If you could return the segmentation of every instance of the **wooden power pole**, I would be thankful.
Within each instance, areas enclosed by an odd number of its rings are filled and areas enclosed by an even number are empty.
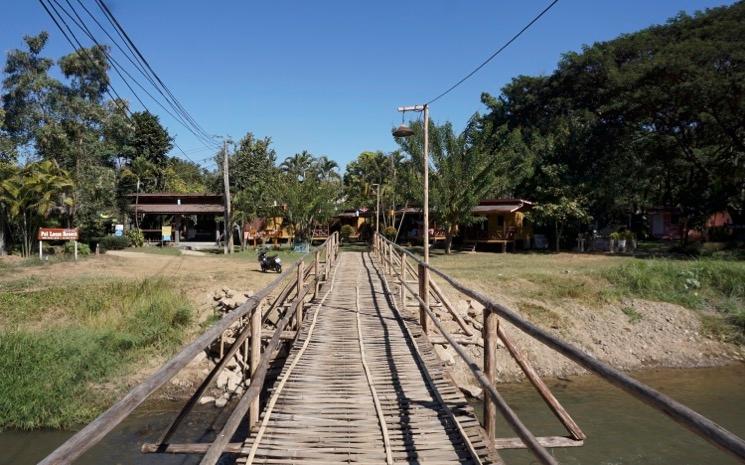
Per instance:
[[[229,166],[227,145],[227,141],[224,141],[223,148],[223,171],[224,193],[224,254],[233,253],[233,245],[231,213],[231,202],[229,180]]]

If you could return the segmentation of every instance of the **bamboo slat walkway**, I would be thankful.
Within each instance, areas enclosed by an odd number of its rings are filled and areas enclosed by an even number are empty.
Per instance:
[[[243,445],[237,463],[306,464],[351,463],[362,464],[404,463],[451,464],[498,463],[498,457],[486,447],[477,418],[461,393],[447,378],[442,364],[415,322],[406,323],[389,292],[382,273],[368,254],[346,252],[341,255],[332,277],[324,287],[308,313],[281,373],[270,392],[270,397],[257,426]]]

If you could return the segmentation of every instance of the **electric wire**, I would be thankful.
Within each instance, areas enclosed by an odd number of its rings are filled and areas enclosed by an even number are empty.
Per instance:
[[[115,71],[145,110],[150,111],[128,82],[120,72],[120,65],[95,38],[69,2],[68,4],[81,21],[82,25],[76,21],[66,9],[56,0],[47,0],[48,4],[42,0],[38,1],[74,50],[95,66],[99,65],[90,55],[59,10],[70,18],[72,22],[87,34],[91,39],[103,52]],[[123,113],[129,122],[136,126],[137,122],[132,119],[132,113],[119,93],[109,80],[104,91],[112,101],[118,104],[119,108],[124,110]],[[182,155],[194,164],[200,164],[190,158],[177,142],[173,141],[174,146],[180,151]],[[153,99],[162,106],[137,80],[134,81]],[[129,73],[122,67],[124,72],[131,77]],[[170,115],[174,115],[164,108]],[[174,117],[177,121],[181,122],[178,118]],[[54,4],[58,6],[58,11]]]
[[[56,0],[50,0],[63,12],[69,17],[71,21],[87,35],[95,45],[99,47],[105,55],[115,72],[141,105],[148,113],[152,113],[128,81],[122,74],[124,73],[166,112],[177,121],[184,125],[177,116],[172,113],[158,100],[114,58],[96,38],[92,33],[78,13],[68,0],[65,0],[75,17]],[[178,144],[174,141],[174,145],[184,157],[193,163],[195,163]],[[59,15],[59,13],[55,7],[50,4]],[[80,45],[80,41],[75,37],[78,44]]]
[[[119,36],[124,40],[125,44],[136,56],[149,71],[166,92],[172,97],[176,105],[183,113],[188,120],[191,121],[194,127],[209,140],[212,145],[218,148],[219,144],[213,140],[213,136],[211,135],[200,125],[196,121],[173,94],[173,93],[154,70],[148,61],[127,33],[123,27],[110,10],[102,0],[96,0],[97,4],[104,14]]]
[[[508,47],[526,31],[553,7],[559,0],[554,0],[536,16],[525,26],[518,32],[514,35],[503,45],[473,70],[446,90],[426,103],[428,106],[446,95],[456,88],[471,77]]]
[[[184,114],[183,107],[177,106],[179,102],[174,102],[172,95],[164,92],[153,77],[147,71],[134,54],[130,47],[125,42],[126,50],[122,47],[117,39],[114,38],[109,31],[85,5],[82,0],[76,0],[80,6],[108,38],[112,43],[135,68],[166,101],[171,109],[177,113],[191,125],[193,120],[188,114]],[[213,141],[209,140],[205,142],[203,135],[196,137],[206,145],[214,147]],[[182,125],[187,126],[184,122],[180,121]],[[120,40],[124,40],[119,33]],[[70,6],[75,12],[75,7]],[[138,84],[143,90],[143,86]],[[157,100],[151,96],[152,100]],[[164,106],[158,102],[161,107]],[[130,75],[133,80],[135,78]],[[166,110],[172,116],[172,114]]]

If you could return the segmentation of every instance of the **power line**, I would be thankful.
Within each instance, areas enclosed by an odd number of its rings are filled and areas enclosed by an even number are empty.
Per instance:
[[[536,22],[556,4],[560,0],[554,0],[544,9],[516,34],[478,66],[464,77],[436,97],[425,104],[429,105],[433,103],[446,95],[475,74],[510,45]]]
[[[76,0],[80,6],[124,56],[150,84],[166,101],[173,110],[181,116],[181,118],[176,117],[170,112],[154,97],[148,92],[144,88],[137,80],[128,73],[128,76],[137,82],[139,87],[141,88],[169,114],[182,124],[188,131],[195,133],[187,126],[192,122],[188,121],[189,115],[184,115],[183,111],[177,107],[170,96],[163,92],[159,85],[147,71],[139,61],[130,47],[125,42],[126,50],[119,43],[101,23],[98,19],[85,5],[81,0]],[[195,134],[196,137],[204,143],[206,147],[210,147],[210,143],[214,147],[213,141],[209,140],[205,141],[202,135]],[[124,42],[124,38],[119,34],[120,39]],[[186,124],[183,118],[187,118]],[[74,12],[75,8],[70,5]],[[69,0],[65,0],[70,4]]]
[[[151,112],[129,83],[122,73],[123,72],[153,100],[165,111],[176,120],[181,122],[179,118],[171,112],[157,99],[112,56],[106,49],[96,38],[92,33],[85,22],[71,4],[69,0],[65,0],[75,17],[74,17],[56,0],[50,0],[63,12],[69,17],[71,21],[87,35],[95,45],[99,47],[105,55],[114,70],[137,100],[147,112]],[[193,162],[183,149],[174,141],[174,145],[180,152],[185,157]]]
[[[171,90],[165,84],[149,63],[142,53],[113,14],[102,0],[96,0],[96,2],[108,20],[112,25],[119,36],[125,41],[125,45],[132,51],[145,67],[149,70],[152,75],[165,91],[173,100],[176,106],[188,120],[192,123],[193,127],[205,137],[210,145],[217,147],[220,145],[214,141],[209,133],[201,127],[175,96]]]
[[[39,0],[39,2],[60,31],[75,51],[75,52],[87,59],[94,67],[99,65],[89,54],[60,12],[55,7],[50,1],[48,6],[43,0]],[[112,101],[119,102],[127,102],[119,94],[111,82],[108,82],[104,91]],[[127,106],[122,104],[124,111],[124,115],[130,122],[136,126],[138,124],[132,118],[131,112]],[[124,82],[137,99],[147,111],[147,108],[120,73],[115,69]],[[193,162],[184,152],[174,140],[174,145],[181,151],[184,156]],[[69,13],[55,0],[51,0],[59,6],[62,11],[69,16]],[[96,43],[104,52],[105,56],[109,57],[105,50],[97,43]],[[117,97],[115,99],[111,92]]]

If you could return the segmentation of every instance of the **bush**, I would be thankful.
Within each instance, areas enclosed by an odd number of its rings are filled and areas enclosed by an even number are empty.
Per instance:
[[[88,244],[82,243],[78,243],[78,255],[90,255],[90,248]],[[73,255],[75,248],[74,242],[66,242],[64,248],[64,253],[68,255]]]
[[[126,248],[130,246],[130,242],[129,238],[122,236],[116,236],[108,235],[110,236],[105,236],[98,239],[98,243],[100,247],[101,251],[105,252],[107,250],[121,250]]]
[[[144,234],[141,229],[130,229],[126,231],[125,235],[128,240],[133,247],[142,247],[144,244]]]
[[[350,237],[354,234],[355,230],[351,225],[344,225],[341,227],[340,234],[343,242],[344,241],[348,241]]]
[[[395,239],[397,232],[396,228],[392,227],[393,226],[389,226],[384,229],[383,234],[388,240],[392,241]]]

